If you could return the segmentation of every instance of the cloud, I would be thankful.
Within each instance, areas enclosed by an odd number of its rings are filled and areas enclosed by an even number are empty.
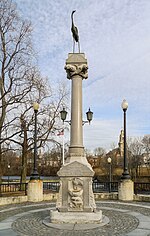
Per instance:
[[[150,2],[145,0],[138,1],[134,0],[125,0],[121,1],[115,0],[80,0],[82,1],[74,0],[70,1],[66,0],[50,0],[18,0],[16,1],[23,17],[31,20],[33,24],[33,38],[35,50],[38,52],[38,62],[42,74],[48,76],[50,82],[54,83],[61,79],[66,81],[66,73],[64,70],[65,61],[67,58],[68,53],[72,51],[72,38],[70,29],[71,23],[70,17],[72,10],[77,9],[74,17],[75,23],[79,30],[81,49],[85,54],[88,60],[89,70],[89,78],[85,82],[83,79],[83,113],[85,113],[90,105],[94,113],[94,119],[91,126],[84,128],[85,132],[85,141],[86,147],[94,148],[98,145],[109,148],[112,141],[118,142],[118,137],[122,124],[122,112],[120,104],[125,97],[129,103],[128,116],[128,132],[131,136],[142,135],[150,133],[150,127],[149,123],[150,117],[149,107],[150,95],[149,91],[150,85],[150,13]]]
[[[99,147],[103,147],[107,149],[111,148],[111,145],[114,141],[116,144],[117,147],[118,139],[119,135],[121,126],[121,121],[114,120],[110,119],[106,120],[102,119],[96,120],[98,119],[94,119],[91,123],[92,124],[84,126],[84,146],[89,149],[93,150],[95,148]]]

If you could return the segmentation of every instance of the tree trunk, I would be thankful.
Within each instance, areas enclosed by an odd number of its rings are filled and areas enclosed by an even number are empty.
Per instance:
[[[2,183],[3,169],[2,156],[2,138],[1,137],[2,137],[1,133],[2,135],[2,131],[0,127],[0,184]]]
[[[1,143],[0,144],[0,185],[2,182],[2,174],[3,176],[2,167],[2,156]]]
[[[28,150],[27,135],[27,130],[25,125],[24,130],[24,139],[22,147],[22,162],[21,177],[21,183],[26,183],[27,167],[27,154]],[[23,184],[21,187],[22,191],[25,187]]]

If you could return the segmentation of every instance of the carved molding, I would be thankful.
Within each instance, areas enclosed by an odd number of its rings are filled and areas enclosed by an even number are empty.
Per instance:
[[[77,153],[78,154],[74,153],[69,153],[68,157],[85,157],[85,155],[82,155],[81,153],[81,155]]]
[[[60,187],[58,196],[56,204],[56,209],[58,209],[58,211],[61,206],[62,208],[62,180],[60,180]]]
[[[72,77],[77,75],[82,77],[82,79],[87,79],[88,77],[88,66],[86,64],[76,65],[78,64],[72,65],[69,64],[65,66],[65,69],[67,73],[67,77],[68,79],[72,79]]]
[[[96,206],[93,192],[92,187],[92,179],[89,183],[89,205],[91,208],[91,210],[92,208],[94,213],[96,210]]]

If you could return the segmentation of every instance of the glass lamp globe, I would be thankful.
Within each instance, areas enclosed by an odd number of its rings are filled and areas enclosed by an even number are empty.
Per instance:
[[[33,106],[34,111],[38,111],[39,107],[39,105],[36,101],[35,103],[34,101]]]
[[[128,102],[124,99],[121,105],[121,106],[123,110],[127,110],[128,106]]]
[[[90,109],[90,107],[87,113],[86,111],[87,119],[89,122],[90,123],[93,117],[93,113]]]
[[[111,160],[112,162],[111,157],[108,157],[107,161],[110,165],[111,164]]]
[[[60,111],[62,121],[64,122],[66,120],[67,112],[64,107],[62,111]]]

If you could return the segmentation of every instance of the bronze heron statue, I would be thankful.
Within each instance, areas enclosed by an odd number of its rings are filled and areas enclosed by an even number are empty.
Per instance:
[[[72,11],[71,17],[72,23],[71,32],[72,30],[73,40],[73,52],[74,54],[75,46],[75,42],[79,43],[78,44],[78,49],[80,54],[80,48],[79,37],[78,28],[74,25],[73,14],[77,11],[74,11],[76,10]]]

